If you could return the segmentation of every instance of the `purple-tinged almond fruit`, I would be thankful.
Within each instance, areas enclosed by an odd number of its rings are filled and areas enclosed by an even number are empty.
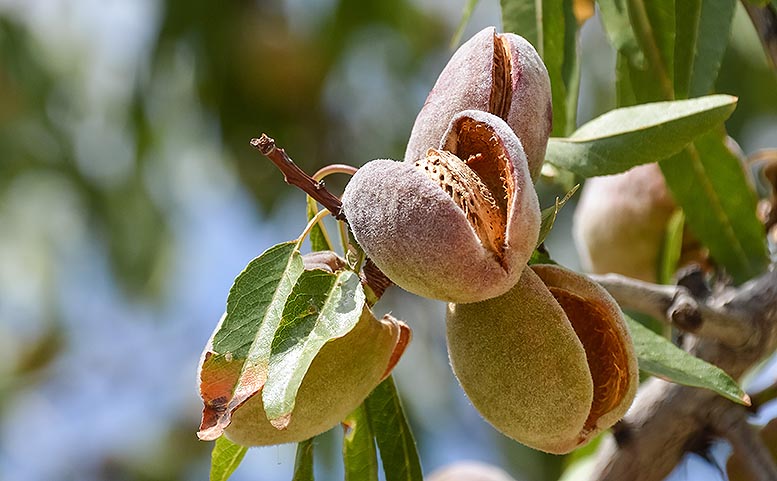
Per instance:
[[[413,162],[424,157],[428,148],[438,146],[446,130],[449,121],[460,111],[473,109],[491,113],[505,120],[515,132],[523,145],[529,165],[529,170],[534,180],[539,175],[552,125],[552,113],[550,81],[547,71],[540,57],[532,45],[522,37],[511,33],[497,34],[494,27],[488,27],[476,34],[456,51],[440,75],[415,121],[403,160]]]
[[[638,381],[637,366],[632,344],[619,307],[604,289],[584,276],[553,265],[535,265],[526,268],[518,284],[503,296],[472,304],[449,304],[447,319],[448,348],[452,367],[462,387],[474,406],[489,423],[502,433],[532,448],[556,454],[567,453],[586,443],[601,431],[608,428],[623,416],[634,398]]]
[[[375,159],[359,169],[346,187],[343,197],[343,210],[356,239],[375,264],[396,284],[406,290],[425,297],[459,303],[476,302],[503,294],[517,282],[536,244],[540,222],[539,205],[520,142],[506,123],[494,115],[478,111],[465,111],[454,117],[443,141],[444,150],[428,149],[423,158],[412,163]]]

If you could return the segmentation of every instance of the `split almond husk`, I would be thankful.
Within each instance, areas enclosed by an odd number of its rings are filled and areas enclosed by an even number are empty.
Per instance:
[[[440,75],[415,121],[405,154],[404,161],[413,162],[424,157],[428,148],[437,146],[444,135],[448,121],[461,111],[473,109],[488,112],[505,120],[521,141],[527,157],[532,178],[536,179],[539,175],[552,125],[552,113],[550,81],[546,68],[533,46],[523,38],[511,33],[497,34],[494,27],[488,27],[476,34],[456,51]]]
[[[423,158],[413,163],[374,159],[358,170],[347,186],[343,198],[343,211],[356,239],[375,264],[396,284],[406,290],[425,297],[459,303],[476,302],[503,294],[516,283],[537,242],[541,214],[521,143],[507,124],[496,116],[481,111],[465,111],[454,116],[439,149],[428,149]]]
[[[638,382],[637,366],[632,344],[620,309],[606,291],[586,277],[557,266],[535,265],[525,269],[517,285],[503,296],[472,304],[449,304],[447,322],[449,355],[454,372],[468,397],[484,418],[502,433],[530,447],[551,453],[564,454],[584,444],[623,416],[633,400]]]

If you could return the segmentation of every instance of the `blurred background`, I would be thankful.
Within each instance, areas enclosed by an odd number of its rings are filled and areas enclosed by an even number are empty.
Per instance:
[[[231,281],[251,259],[273,244],[296,237],[305,225],[304,194],[286,185],[272,165],[248,145],[249,138],[268,132],[309,174],[329,163],[360,165],[374,158],[401,158],[414,117],[451,52],[451,43],[465,0],[367,2],[355,0],[0,0],[0,479],[8,481],[93,480],[207,480],[211,445],[195,438],[202,406],[196,388],[196,366],[201,350],[224,308]],[[425,472],[459,459],[478,459],[503,466],[517,479],[554,480],[569,460],[532,451],[504,438],[483,422],[461,393],[446,361],[442,302],[423,301],[394,289],[375,308],[409,321],[415,340],[394,372],[419,444]],[[738,109],[727,125],[746,153],[777,145],[777,88],[751,26],[739,12],[717,90],[741,96]],[[614,55],[595,16],[582,28],[582,86],[579,122],[583,122],[614,107]],[[232,479],[270,481],[291,479],[295,446],[251,449]],[[342,479],[338,428],[316,441],[318,479]],[[547,245],[557,261],[579,269],[570,235],[571,206],[564,209]],[[500,21],[498,1],[483,0],[475,10],[463,38]],[[703,468],[719,473],[693,457],[672,476],[681,480]],[[551,205],[561,187],[540,183],[541,205]],[[331,191],[340,193],[345,179],[328,181]]]

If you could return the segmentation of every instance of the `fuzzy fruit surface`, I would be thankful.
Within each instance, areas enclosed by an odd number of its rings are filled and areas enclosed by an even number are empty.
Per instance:
[[[540,265],[526,268],[518,284],[503,296],[472,304],[448,304],[447,335],[450,361],[456,376],[472,403],[485,419],[502,433],[530,447],[551,453],[564,454],[584,444],[623,416],[633,400],[637,385],[637,368],[632,345],[618,306],[604,290],[583,276],[559,267]]]
[[[261,446],[303,441],[330,429],[336,425],[358,406],[390,371],[401,355],[409,336],[409,329],[405,324],[388,316],[379,322],[366,307],[355,327],[343,337],[334,339],[326,343],[311,364],[299,389],[288,426],[284,429],[276,429],[269,421],[264,410],[261,391],[256,393],[232,413],[231,421],[224,434],[235,443],[246,446]]]
[[[491,113],[505,120],[521,141],[527,157],[531,176],[536,179],[539,175],[552,125],[552,113],[550,81],[545,65],[532,45],[522,37],[511,33],[497,34],[495,27],[487,27],[468,40],[455,52],[435,83],[415,121],[404,157],[404,161],[413,162],[423,157],[429,147],[437,147],[444,135],[448,122],[459,112],[472,109]]]
[[[668,190],[658,164],[646,164],[634,168],[621,174],[591,178],[587,180],[574,215],[573,233],[576,246],[585,270],[596,274],[615,273],[650,282],[656,282],[659,264],[659,257],[666,233],[667,223],[677,207]]]
[[[399,287],[424,297],[459,303],[475,302],[501,295],[515,285],[537,242],[541,213],[521,143],[507,124],[496,116],[481,111],[463,111],[452,119],[442,143],[443,149],[428,149],[423,159],[413,163],[381,159],[368,162],[354,175],[346,187],[342,200],[344,213],[356,239],[376,265]]]

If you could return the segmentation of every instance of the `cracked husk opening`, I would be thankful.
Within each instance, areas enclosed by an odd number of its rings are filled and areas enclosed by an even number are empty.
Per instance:
[[[506,37],[496,34],[494,36],[494,54],[492,72],[493,81],[490,94],[489,103],[489,112],[505,120],[507,120],[512,99],[512,61],[509,43]]]
[[[483,246],[495,253],[500,260],[503,256],[504,250],[506,226],[506,218],[504,214],[504,208],[500,208],[494,195],[476,172],[457,156],[447,151],[433,149],[429,149],[426,157],[415,162],[415,167],[443,189],[464,213]]]
[[[550,291],[564,310],[584,348],[594,385],[594,395],[590,413],[585,423],[581,436],[586,437],[587,433],[594,429],[599,418],[617,407],[627,394],[629,386],[629,355],[623,341],[618,334],[615,324],[617,320],[611,319],[606,310],[595,302],[583,298],[566,290],[549,286]]]

